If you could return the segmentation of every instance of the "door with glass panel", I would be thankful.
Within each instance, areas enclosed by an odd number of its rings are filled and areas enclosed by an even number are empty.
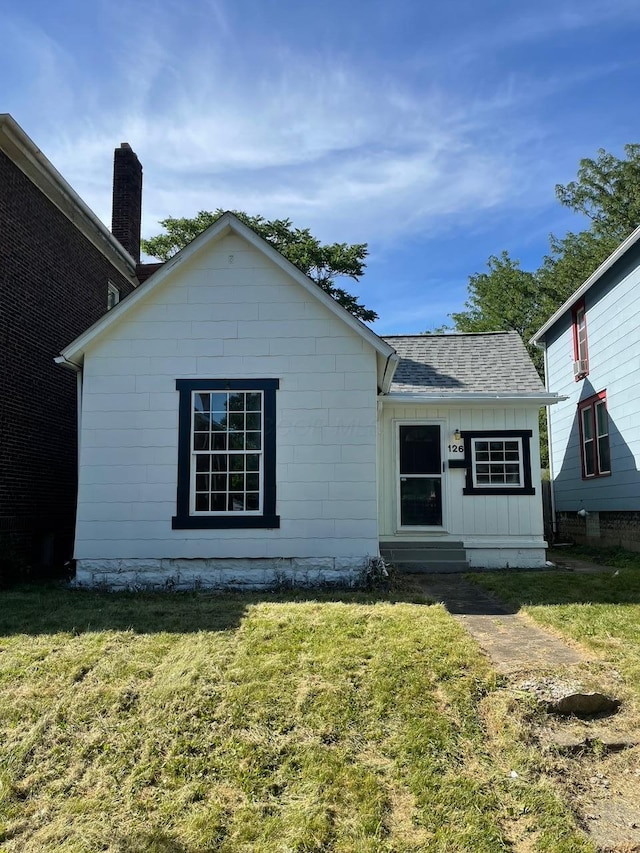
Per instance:
[[[403,528],[408,527],[443,527],[443,487],[441,437],[441,427],[436,424],[400,424],[398,428],[399,488],[399,526]]]

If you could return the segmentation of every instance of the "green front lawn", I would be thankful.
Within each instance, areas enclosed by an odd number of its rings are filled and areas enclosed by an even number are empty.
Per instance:
[[[618,667],[630,688],[640,696],[640,555],[618,552],[602,552],[599,559],[621,566],[615,573],[608,569],[600,573],[585,574],[573,571],[511,572],[497,572],[473,575],[473,580],[505,600],[519,607],[537,622],[587,646]],[[571,556],[592,560],[598,558],[593,549],[571,549]]]
[[[59,589],[30,588],[3,592],[0,620],[0,852],[5,853],[96,853],[234,853],[442,851],[547,851],[572,853],[594,850],[579,832],[559,792],[538,774],[536,750],[528,745],[526,727],[472,641],[440,606],[362,594],[305,596],[105,595]]]

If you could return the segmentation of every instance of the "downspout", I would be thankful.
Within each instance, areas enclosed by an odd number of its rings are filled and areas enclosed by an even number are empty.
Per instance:
[[[82,417],[82,408],[83,376],[82,365],[78,364],[67,359],[62,354],[54,359],[55,363],[61,366],[76,372],[77,394],[77,464],[79,472],[80,460],[81,427]]]
[[[550,486],[552,535],[553,534],[554,542],[557,534],[555,491],[555,484],[553,464],[552,429],[551,428],[551,406],[547,404],[546,409],[547,431],[547,439],[549,455],[549,468]],[[548,353],[545,341],[535,344],[543,350],[545,381],[545,388],[549,393],[548,368]]]

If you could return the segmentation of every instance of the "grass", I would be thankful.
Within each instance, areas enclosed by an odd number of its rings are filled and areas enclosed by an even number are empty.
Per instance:
[[[631,690],[640,696],[640,555],[620,550],[608,551],[572,547],[562,552],[568,556],[600,562],[608,566],[619,567],[615,574],[610,569],[586,574],[573,571],[509,572],[478,574],[473,576],[474,581],[495,593],[501,598],[520,608],[536,621],[586,646],[617,666]]]
[[[598,564],[619,568],[640,570],[640,552],[630,551],[619,547],[615,548],[599,548],[582,545],[573,545],[569,548],[564,547],[558,550],[557,554],[561,559],[563,554],[572,556],[578,559],[592,562]]]
[[[0,850],[4,853],[95,853],[254,853],[407,853],[411,851],[494,853],[510,850],[585,853],[594,849],[577,829],[559,791],[539,773],[537,752],[527,738],[526,713],[516,708],[471,640],[441,606],[429,606],[411,595],[381,596],[362,594],[299,596],[112,595],[36,587],[3,591],[0,612]]]

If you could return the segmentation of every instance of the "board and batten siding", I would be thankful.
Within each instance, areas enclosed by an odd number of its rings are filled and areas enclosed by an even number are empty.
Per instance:
[[[551,453],[556,507],[559,512],[575,512],[582,508],[591,511],[640,511],[640,396],[638,392],[638,371],[640,367],[640,311],[637,304],[637,295],[640,288],[640,250],[636,249],[623,265],[614,268],[585,294],[589,363],[589,375],[576,383],[573,373],[574,352],[571,309],[567,311],[547,335],[547,368],[549,389],[568,398],[551,407],[550,416]],[[582,478],[578,408],[579,402],[606,391],[612,475],[586,480]]]
[[[378,551],[376,483],[376,353],[367,342],[240,236],[231,235],[200,251],[86,349],[84,369],[76,554],[79,580],[125,586],[147,583],[262,586],[278,580],[337,580],[361,570]],[[277,455],[276,495],[280,529],[171,530],[176,509],[178,418],[177,378],[244,379],[277,377],[276,410]]]
[[[525,405],[506,408],[498,405],[456,406],[430,406],[426,404],[399,404],[389,398],[382,398],[382,415],[379,421],[379,522],[381,539],[463,541],[471,566],[493,568],[542,566],[545,560],[540,475],[538,409]],[[445,467],[443,475],[443,518],[444,532],[421,529],[415,531],[399,530],[398,513],[396,426],[398,422],[407,423],[433,422],[441,425],[443,437],[443,460],[447,460],[447,447],[454,439],[455,430],[531,430],[531,460],[534,495],[463,495],[465,469]]]

